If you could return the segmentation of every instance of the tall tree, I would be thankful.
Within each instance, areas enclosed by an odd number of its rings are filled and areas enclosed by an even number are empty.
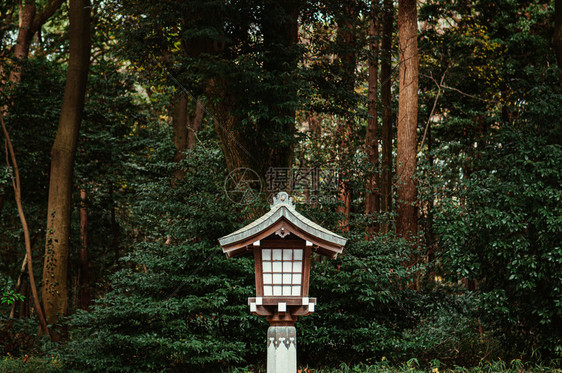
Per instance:
[[[417,46],[417,15],[416,0],[398,0],[399,56],[399,106],[397,130],[397,164],[396,168],[397,176],[397,212],[396,231],[399,236],[407,237],[417,232],[416,193],[416,187],[414,181],[414,176],[416,169],[417,139],[418,93],[419,71],[419,60]]]
[[[16,83],[21,80],[22,64],[28,57],[30,47],[33,36],[39,31],[42,26],[60,7],[64,0],[50,0],[41,11],[37,12],[36,0],[25,0],[20,2],[18,25],[18,35],[13,50],[13,56],[16,63],[10,71],[9,82]],[[0,66],[0,70],[6,67]]]
[[[355,0],[338,5],[342,10],[336,8],[337,36],[336,40],[340,72],[344,118],[338,123],[337,130],[340,164],[342,166],[339,172],[341,179],[339,183],[338,198],[339,202],[337,210],[343,216],[339,224],[343,231],[348,231],[351,208],[352,191],[348,164],[350,163],[354,152],[354,146],[350,146],[355,130],[355,119],[353,114],[355,103],[356,72],[358,59],[358,27],[359,5]]]
[[[89,0],[70,0],[69,16],[70,22],[70,52],[65,90],[57,133],[51,152],[51,164],[48,205],[42,296],[47,322],[52,325],[56,322],[67,312],[68,304],[67,278],[70,230],[70,222],[73,169],[80,125],[82,118],[89,64],[91,36],[90,23],[90,5]],[[58,331],[51,334],[54,339],[61,337]]]
[[[197,101],[195,108],[195,112],[193,116],[189,115],[188,104],[188,99],[187,94],[178,88],[174,99],[172,121],[174,143],[176,150],[173,159],[174,162],[179,162],[185,158],[185,153],[187,149],[193,149],[195,146],[195,140],[196,132],[201,128],[205,109],[201,102]],[[179,168],[174,171],[174,178],[177,180],[183,180],[185,177],[185,172]]]
[[[391,63],[392,59],[392,39],[394,16],[394,5],[392,0],[384,0],[383,7],[381,49],[381,72],[380,76],[381,84],[382,128],[381,134],[382,150],[381,184],[380,187],[381,211],[385,213],[390,213],[392,206],[392,151],[393,129],[392,96],[391,97],[392,75]],[[389,228],[389,223],[384,223],[381,228],[383,232],[388,232]]]
[[[186,93],[185,93],[179,88],[175,95],[173,105],[172,121],[173,135],[173,139],[176,150],[173,159],[174,162],[179,162],[185,158],[185,153],[187,146],[187,125],[188,117],[187,106],[188,102]],[[183,180],[185,177],[185,173],[179,168],[173,171],[174,180]]]
[[[240,167],[246,167],[255,170],[262,178],[272,166],[284,168],[292,165],[295,127],[295,116],[297,104],[297,88],[298,80],[294,74],[297,68],[298,55],[298,19],[302,1],[292,0],[290,1],[267,1],[256,14],[256,20],[262,40],[261,45],[253,46],[261,51],[257,60],[261,67],[257,70],[249,65],[245,78],[256,82],[251,92],[244,92],[246,83],[237,79],[243,75],[238,72],[231,71],[232,77],[229,81],[213,79],[208,94],[215,101],[211,107],[216,120],[216,127],[225,156],[227,165],[230,170]]]
[[[368,70],[369,75],[368,80],[368,115],[366,136],[365,141],[367,157],[370,168],[366,178],[365,193],[365,214],[369,216],[380,211],[380,181],[379,156],[378,107],[377,109],[378,93],[378,65],[380,26],[379,18],[376,12],[378,2],[372,1],[371,4],[369,24],[369,47]],[[378,224],[374,223],[368,223],[367,230],[369,234],[378,230]]]
[[[561,86],[562,84],[562,0],[555,0],[555,24],[554,22],[555,28],[553,38],[553,44],[555,49],[559,71],[559,78]]]

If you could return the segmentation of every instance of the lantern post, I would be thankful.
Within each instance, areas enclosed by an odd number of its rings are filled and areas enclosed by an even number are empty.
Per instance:
[[[248,299],[250,310],[255,315],[265,316],[270,325],[267,334],[267,373],[297,373],[296,333],[295,322],[299,316],[306,316],[315,311],[316,299],[309,296],[309,281],[311,262],[311,256],[313,252],[333,258],[343,251],[346,239],[316,224],[296,211],[292,198],[285,192],[280,192],[274,199],[269,212],[241,229],[219,239],[219,243],[228,258],[234,257],[252,252],[254,256],[255,270],[256,296]]]

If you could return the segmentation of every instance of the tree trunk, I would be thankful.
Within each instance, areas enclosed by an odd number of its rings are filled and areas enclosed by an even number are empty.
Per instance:
[[[187,145],[187,149],[191,150],[195,148],[196,140],[196,136],[197,132],[201,129],[204,115],[205,111],[205,107],[201,101],[197,101],[194,117],[188,122],[188,130]]]
[[[207,96],[212,98],[208,104],[212,110],[215,121],[215,128],[219,137],[229,171],[241,168],[251,169],[258,175],[263,183],[270,167],[287,168],[293,163],[293,141],[279,142],[273,145],[269,142],[275,137],[291,137],[295,131],[295,110],[287,105],[287,101],[297,94],[291,85],[279,81],[267,83],[275,86],[266,104],[271,117],[258,119],[253,126],[240,126],[241,118],[236,117],[234,113],[237,106],[237,98],[231,91],[227,79],[217,79],[211,81],[207,89]],[[263,63],[263,70],[271,76],[287,75],[297,67],[298,56],[292,49],[298,40],[298,20],[300,1],[287,1],[285,2],[267,2],[260,11],[260,20],[263,33],[263,47],[266,52],[267,57]]]
[[[416,0],[399,0],[398,16],[399,38],[399,83],[399,103],[397,149],[397,212],[396,231],[398,236],[409,237],[417,233],[416,195],[416,187],[414,181],[414,175],[416,170],[418,95],[419,61],[417,46],[417,17]]]
[[[40,13],[37,12],[35,0],[25,0],[20,4],[19,17],[19,27],[17,39],[13,51],[13,55],[15,59],[15,64],[10,72],[9,81],[13,83],[17,83],[21,81],[22,64],[28,57],[30,47],[33,36],[39,31],[42,26],[61,6],[63,0],[50,0]]]
[[[15,290],[16,293],[19,293],[21,288],[22,288],[22,285],[26,271],[27,265],[27,253],[24,257],[19,274],[18,279],[16,283]],[[17,302],[14,302],[12,305],[9,318],[14,318],[15,316],[15,311]]]
[[[88,241],[88,221],[87,198],[87,190],[80,188],[80,230],[82,243],[80,253],[79,287],[79,304],[80,308],[86,310],[90,304],[90,297],[89,268]]]
[[[394,13],[394,5],[392,0],[384,0],[382,41],[381,42],[381,94],[382,116],[382,156],[381,179],[381,211],[388,215],[392,209],[392,150],[393,128],[392,97],[391,99],[392,74],[391,63],[392,36]],[[387,233],[389,230],[390,223],[386,222],[381,226],[381,232]]]
[[[369,72],[368,87],[368,111],[369,117],[367,121],[367,126],[365,143],[366,147],[367,159],[371,170],[367,173],[365,189],[365,214],[368,220],[367,227],[367,232],[368,236],[379,230],[379,224],[376,222],[372,222],[373,214],[380,212],[380,192],[379,149],[378,120],[377,100],[378,96],[378,72],[379,34],[379,22],[375,20],[375,11],[373,3],[369,23],[369,49],[370,55],[368,61]]]
[[[119,267],[119,259],[120,255],[119,242],[119,228],[117,224],[116,217],[116,205],[113,192],[113,185],[110,185],[109,191],[109,195],[111,207],[111,215],[112,237],[112,244],[114,251],[114,262],[118,269]]]
[[[90,46],[90,8],[89,0],[70,0],[69,16],[70,20],[70,53],[66,83],[58,129],[51,153],[51,166],[49,190],[46,243],[43,276],[43,288],[42,295],[48,324],[54,324],[67,312],[68,304],[67,280],[71,206],[73,167],[84,103],[89,64]],[[53,330],[52,336],[54,340],[60,339],[60,334]]]
[[[13,56],[16,62],[10,72],[9,81],[12,82],[21,82],[22,62],[27,59],[32,38],[35,31],[32,30],[33,20],[36,14],[36,9],[35,0],[26,0],[20,3],[19,26],[19,30],[13,52]]]
[[[187,121],[188,123],[187,105],[188,101],[187,96],[182,90],[178,90],[174,99],[172,122],[173,130],[173,139],[176,150],[173,159],[173,161],[177,163],[185,159],[185,153],[187,146]],[[173,175],[175,180],[185,180],[185,172],[180,168],[174,170]]]
[[[26,253],[26,261],[29,278],[34,304],[39,321],[42,333],[48,334],[47,323],[40,303],[34,278],[32,254],[31,239],[29,229],[23,208],[21,197],[21,188],[19,170],[15,154],[9,134],[3,118],[3,112],[0,111],[0,124],[5,137],[5,143],[6,145],[8,164],[11,160],[11,166],[13,170],[12,183],[14,191],[14,195],[21,224],[24,235],[24,241]]]
[[[357,45],[356,24],[358,15],[355,2],[350,2],[344,6],[344,12],[342,18],[337,20],[338,27],[337,32],[337,43],[340,50],[342,89],[346,90],[348,95],[352,96],[355,90],[357,58]],[[337,212],[341,214],[342,218],[339,223],[340,228],[344,233],[350,230],[349,224],[351,205],[351,189],[350,176],[347,172],[347,165],[353,156],[353,146],[351,140],[354,134],[354,118],[348,117],[342,122],[338,124],[337,134],[339,143],[339,150],[340,164],[342,167],[339,171],[340,181],[339,183]],[[343,103],[351,111],[354,101]]]
[[[555,19],[554,26],[553,43],[556,54],[559,71],[559,78],[561,86],[562,84],[562,0],[555,0]]]

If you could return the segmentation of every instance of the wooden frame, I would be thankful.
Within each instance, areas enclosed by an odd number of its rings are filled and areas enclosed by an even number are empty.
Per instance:
[[[268,238],[261,241],[259,246],[252,246],[247,248],[254,251],[255,273],[256,297],[262,297],[267,300],[267,304],[276,304],[280,302],[284,302],[288,304],[297,301],[300,303],[302,297],[308,297],[309,291],[309,281],[311,262],[311,247],[306,245],[306,241],[300,238],[296,239],[272,238]],[[297,250],[299,249],[303,250],[301,276],[300,288],[300,295],[265,295],[263,278],[264,278],[263,258],[262,254],[265,249]],[[283,270],[280,272],[268,272],[266,273],[278,274],[276,273],[286,274]],[[300,262],[291,258],[291,263]],[[294,275],[298,272],[289,272]]]

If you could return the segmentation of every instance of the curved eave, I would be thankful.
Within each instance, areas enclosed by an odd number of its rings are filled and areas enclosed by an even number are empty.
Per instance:
[[[348,240],[318,225],[285,205],[278,205],[260,218],[246,226],[218,240],[223,250],[228,257],[239,255],[247,251],[247,246],[251,245],[257,240],[267,237],[285,224],[288,231],[303,239],[313,243],[319,253],[330,257],[334,257],[343,251],[343,247]]]

